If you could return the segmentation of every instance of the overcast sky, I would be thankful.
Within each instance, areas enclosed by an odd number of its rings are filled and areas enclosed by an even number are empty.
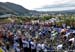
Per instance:
[[[74,3],[75,1],[75,0],[0,0],[0,2],[10,2],[15,3],[21,5],[26,8],[32,10],[33,9],[42,7],[48,5],[53,5],[60,4],[69,3],[67,4],[72,3]]]

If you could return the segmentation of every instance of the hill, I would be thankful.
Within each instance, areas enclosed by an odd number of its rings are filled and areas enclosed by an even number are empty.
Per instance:
[[[13,14],[20,15],[24,15],[29,14],[29,10],[19,5],[13,3],[5,2],[6,3],[0,2],[0,14]]]

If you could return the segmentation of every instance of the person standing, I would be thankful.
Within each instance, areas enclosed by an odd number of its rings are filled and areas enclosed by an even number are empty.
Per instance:
[[[29,52],[30,51],[29,48],[29,42],[25,39],[22,40],[24,52]]]
[[[36,48],[37,44],[36,45],[36,40],[32,40],[30,43],[31,47],[31,52],[36,52]]]

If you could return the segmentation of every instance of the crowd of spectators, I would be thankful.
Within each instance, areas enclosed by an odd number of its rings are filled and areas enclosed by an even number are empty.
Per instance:
[[[68,52],[68,50],[73,50],[70,52],[75,52],[75,51],[73,51],[75,48],[75,30],[73,30],[69,28],[63,26],[62,28],[51,26],[41,25],[37,23],[35,24],[26,24],[22,23],[18,24],[14,23],[8,23],[6,24],[0,24],[0,52],[1,52],[1,50],[4,52],[64,52],[62,51]]]

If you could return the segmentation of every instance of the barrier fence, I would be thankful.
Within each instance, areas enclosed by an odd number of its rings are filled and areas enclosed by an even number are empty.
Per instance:
[[[75,52],[75,50],[44,50],[46,51],[42,51],[45,52]],[[38,50],[37,52],[39,52]]]
[[[60,51],[56,50],[50,50],[52,51],[48,50],[43,52],[75,52],[75,50],[58,50]]]

